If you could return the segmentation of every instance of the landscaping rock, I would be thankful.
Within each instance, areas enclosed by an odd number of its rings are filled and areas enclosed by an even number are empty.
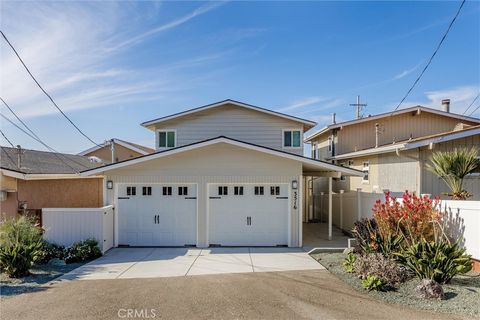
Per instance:
[[[66,265],[66,262],[63,260],[56,258],[52,258],[54,259],[49,260],[48,265],[55,266],[62,266]]]
[[[415,291],[418,297],[426,299],[437,299],[442,300],[445,298],[443,289],[441,285],[435,281],[433,280],[427,279],[423,279],[421,284],[416,287]]]

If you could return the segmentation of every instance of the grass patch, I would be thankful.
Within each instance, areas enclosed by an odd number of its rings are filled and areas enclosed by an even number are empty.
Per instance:
[[[4,272],[0,273],[0,296],[3,298],[20,294],[45,290],[48,286],[48,283],[58,277],[75,269],[84,264],[84,262],[80,263],[74,263],[63,265],[36,265],[29,270],[31,274],[22,278],[9,278]]]
[[[419,309],[453,314],[472,317],[480,317],[480,273],[470,272],[464,275],[459,275],[452,279],[451,283],[442,285],[445,293],[445,300],[425,300],[417,298],[414,291],[415,287],[421,282],[416,278],[403,283],[394,291],[380,292],[382,291],[369,291],[364,290],[361,284],[361,280],[354,274],[346,273],[343,268],[342,265],[346,255],[342,253],[318,253],[311,256],[318,261],[331,272],[339,278],[356,289],[375,298],[383,300],[389,303],[393,303],[405,305]]]

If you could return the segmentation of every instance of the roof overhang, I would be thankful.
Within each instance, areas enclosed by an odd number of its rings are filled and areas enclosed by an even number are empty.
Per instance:
[[[79,174],[86,176],[97,174],[102,174],[109,171],[130,166],[131,165],[151,160],[169,156],[189,151],[216,144],[223,143],[280,157],[301,162],[305,172],[315,172],[319,173],[338,172],[343,175],[364,176],[361,171],[336,165],[328,162],[317,160],[294,154],[266,147],[244,142],[226,137],[221,136],[219,137],[163,151],[136,158],[123,161],[83,171]]]
[[[311,134],[304,139],[304,143],[308,143],[312,140],[321,135],[329,131],[331,129],[327,126]]]
[[[434,136],[429,138],[420,139],[410,142],[407,141],[402,143],[398,143],[390,145],[367,149],[354,152],[347,153],[328,158],[334,160],[342,160],[356,158],[371,155],[381,154],[414,149],[426,146],[432,146],[435,144],[450,141],[480,134],[480,127],[474,127],[476,128],[466,129],[461,131],[455,132],[455,131],[441,135]]]
[[[26,173],[9,169],[1,168],[0,171],[3,175],[14,178],[22,180],[44,180],[67,179],[73,179],[96,178],[102,178],[102,176],[96,175],[88,176],[82,176],[78,174],[44,174],[36,173],[38,174],[30,173]]]
[[[141,125],[153,131],[153,125],[188,115],[199,112],[207,110],[229,104],[248,109],[253,110],[264,113],[283,118],[293,121],[301,123],[304,125],[304,132],[314,127],[317,123],[313,121],[308,120],[285,114],[280,112],[274,111],[256,106],[233,100],[229,99],[222,101],[218,102],[199,107],[171,115],[144,122]]]
[[[117,139],[113,139],[114,143],[122,146],[126,148],[141,154],[144,155],[150,154],[144,150],[143,150],[123,141]],[[79,153],[78,155],[84,156],[87,154],[95,151],[110,145],[111,140],[109,140],[102,144],[103,145],[98,145],[86,150]]]

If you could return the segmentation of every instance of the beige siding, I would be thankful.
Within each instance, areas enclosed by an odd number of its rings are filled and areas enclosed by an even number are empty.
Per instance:
[[[346,126],[342,129],[337,131],[338,142],[336,146],[336,155],[359,150],[370,148],[375,146],[375,124],[379,123],[382,131],[379,135],[379,145],[383,145],[399,141],[407,140],[411,137],[416,138],[433,134],[451,131],[460,121],[456,119],[425,112],[418,114],[414,113],[402,114],[396,116],[359,123],[354,125]]]
[[[115,144],[115,153],[116,161],[121,161],[131,159],[143,155],[139,153],[130,149],[124,147],[118,144]],[[91,156],[95,156],[107,162],[111,162],[112,160],[111,147],[108,145],[84,155],[88,157]]]
[[[3,190],[16,191],[17,189],[17,179],[12,177],[6,176],[1,173],[0,174],[0,189]]]
[[[423,164],[422,177],[422,193],[427,193],[435,195],[440,195],[444,192],[449,192],[449,189],[444,181],[426,169],[426,164],[428,163],[433,152],[438,151],[450,151],[456,148],[465,147],[469,148],[473,146],[480,148],[480,135],[477,135],[452,141],[436,144],[433,150],[428,150],[428,148],[423,148],[421,151],[421,156]],[[473,176],[471,177],[467,177],[464,181],[464,189],[474,195],[470,200],[480,200],[480,176]]]
[[[301,181],[302,165],[296,161],[283,159],[263,153],[225,144],[219,144],[141,163],[132,165],[126,168],[114,170],[107,172],[107,177],[117,183],[196,183],[198,187],[198,214],[197,245],[202,246],[208,246],[208,236],[205,232],[208,224],[207,209],[208,204],[207,195],[207,183],[286,183],[290,185],[292,180]],[[291,223],[291,246],[300,246],[299,222],[301,211],[301,205],[297,204],[297,209],[293,208],[292,202],[290,215]],[[108,191],[108,204],[115,204],[114,192]],[[289,197],[293,202],[293,189]],[[303,198],[297,194],[298,201]]]
[[[418,159],[418,151],[416,150],[405,152],[401,152],[399,156],[394,153],[378,155],[378,189],[381,191],[386,189],[392,192],[403,192],[407,190],[410,192],[419,192],[420,170]]]
[[[156,129],[172,129],[176,130],[177,138],[177,147],[220,136],[225,136],[243,141],[293,153],[303,155],[303,144],[298,148],[282,148],[282,129],[294,129],[303,131],[301,123],[256,111],[247,109],[232,105],[228,105],[219,107],[185,116],[180,118],[158,124]],[[158,149],[158,137],[156,134],[156,145]]]

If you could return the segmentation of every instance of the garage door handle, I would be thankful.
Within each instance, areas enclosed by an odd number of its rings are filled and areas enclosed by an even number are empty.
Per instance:
[[[185,199],[198,199],[195,197],[185,197]]]
[[[276,197],[276,199],[288,199],[288,197]]]
[[[209,197],[209,199],[221,199],[221,197],[216,197],[213,196]]]
[[[118,197],[118,199],[131,199],[128,197]]]

